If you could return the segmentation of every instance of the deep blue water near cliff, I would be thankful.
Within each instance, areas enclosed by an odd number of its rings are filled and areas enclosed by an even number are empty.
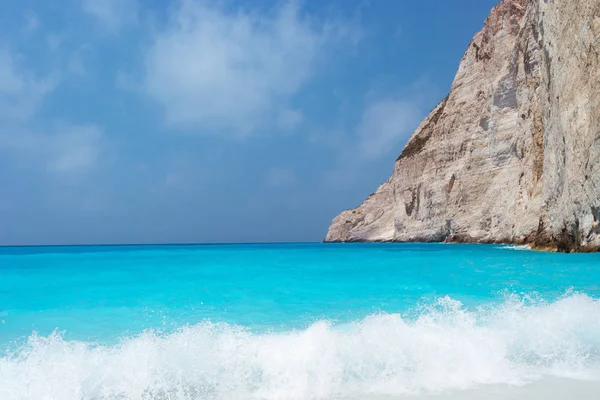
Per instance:
[[[454,393],[503,385],[520,385],[556,377],[599,382],[600,378],[600,254],[569,255],[541,253],[500,246],[418,244],[283,244],[269,245],[45,247],[0,248],[0,398],[5,399],[302,399],[357,398]]]

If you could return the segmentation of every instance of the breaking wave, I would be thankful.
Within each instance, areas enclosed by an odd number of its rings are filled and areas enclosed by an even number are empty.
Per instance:
[[[549,377],[564,377],[600,381],[600,302],[583,294],[571,294],[551,303],[527,298],[509,297],[501,304],[470,310],[457,301],[446,297],[423,307],[411,318],[385,314],[373,315],[352,324],[335,325],[325,321],[318,322],[304,330],[275,333],[254,333],[242,327],[208,322],[182,328],[175,333],[164,334],[148,331],[110,346],[65,340],[58,332],[45,338],[34,334],[17,350],[5,353],[0,360],[0,398],[7,400],[44,399],[67,400],[83,399],[104,400],[241,399],[353,399],[368,396],[398,396],[470,389],[482,385],[504,384],[521,385]]]

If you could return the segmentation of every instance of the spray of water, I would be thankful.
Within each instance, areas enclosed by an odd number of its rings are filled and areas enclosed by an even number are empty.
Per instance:
[[[174,333],[163,335],[148,331],[138,336],[123,339],[118,345],[106,346],[66,340],[57,333],[44,338],[34,334],[18,349],[0,358],[0,399],[9,400],[49,399],[58,400],[92,399],[97,400],[270,399],[333,399],[384,396],[424,395],[497,384],[521,385],[549,377],[565,377],[600,381],[600,302],[582,294],[572,294],[552,303],[509,296],[502,304],[469,311],[453,299],[443,298],[423,308],[415,319],[405,320],[398,315],[373,315],[352,324],[334,326],[326,321],[317,322],[305,330],[280,333],[253,333],[239,326],[209,323],[185,327]]]

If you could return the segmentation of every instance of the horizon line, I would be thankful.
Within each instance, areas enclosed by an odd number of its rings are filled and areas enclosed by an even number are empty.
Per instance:
[[[124,247],[129,246],[198,246],[221,245],[250,245],[273,244],[317,244],[324,243],[324,241],[266,241],[262,242],[193,242],[171,243],[110,243],[88,244],[17,244],[13,245],[9,244],[0,244],[0,248],[38,247],[115,247],[120,246]]]

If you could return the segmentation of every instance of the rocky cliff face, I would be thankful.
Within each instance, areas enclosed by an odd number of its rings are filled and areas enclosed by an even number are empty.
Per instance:
[[[449,95],[431,113],[412,136],[397,160],[392,176],[357,209],[345,211],[335,218],[325,241],[441,241],[532,244],[539,247],[564,251],[594,251],[600,249],[600,0],[502,0],[491,12],[482,31],[476,34],[465,53]]]

